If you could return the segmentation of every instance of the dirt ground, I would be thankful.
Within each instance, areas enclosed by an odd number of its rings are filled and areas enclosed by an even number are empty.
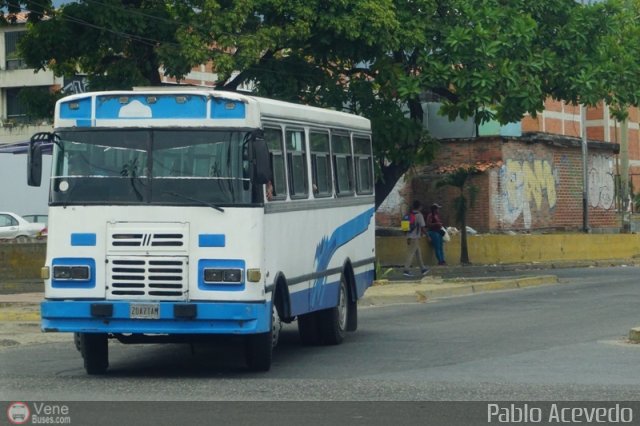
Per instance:
[[[40,330],[39,300],[42,298],[38,293],[31,293],[28,294],[3,295],[0,302],[0,351],[2,350],[20,345],[29,345],[53,342],[66,342],[73,343],[73,335],[70,333],[45,333]]]

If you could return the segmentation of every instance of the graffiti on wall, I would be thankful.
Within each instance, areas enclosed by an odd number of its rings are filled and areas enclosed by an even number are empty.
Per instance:
[[[89,85],[88,81],[86,77],[76,75],[70,79],[65,77],[64,82],[64,86],[62,92],[66,95],[85,93],[89,90]]]
[[[591,207],[598,208],[609,209],[614,205],[615,191],[615,182],[613,168],[613,161],[610,157],[606,157],[601,155],[595,155],[590,158],[589,177],[589,202]]]
[[[502,214],[502,219],[506,224],[511,225],[522,215],[525,228],[530,229],[532,222],[532,209],[541,210],[544,198],[548,201],[549,208],[554,208],[557,202],[556,183],[557,173],[548,160],[534,160],[522,161],[508,158],[499,171],[500,187],[500,210]]]

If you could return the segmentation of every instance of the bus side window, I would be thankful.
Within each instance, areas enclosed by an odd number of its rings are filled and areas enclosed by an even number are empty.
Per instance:
[[[333,134],[331,139],[336,185],[336,193],[340,196],[353,194],[353,180],[352,176],[353,166],[353,158],[351,153],[350,140],[349,135],[340,135]]]
[[[271,159],[271,163],[273,172],[273,178],[272,187],[273,199],[285,199],[287,190],[286,185],[286,175],[285,170],[282,132],[280,129],[270,128],[264,128],[264,137],[268,147]]]
[[[310,134],[310,143],[313,191],[315,197],[328,197],[332,195],[333,185],[332,185],[330,152],[329,141],[329,134],[311,131]]]
[[[307,166],[304,130],[286,130],[288,170],[289,174],[290,194],[291,198],[306,198],[308,193],[307,172]]]
[[[373,191],[373,173],[372,158],[371,143],[369,138],[364,136],[354,136],[353,142],[355,158],[356,184],[356,192],[359,194],[371,194]]]

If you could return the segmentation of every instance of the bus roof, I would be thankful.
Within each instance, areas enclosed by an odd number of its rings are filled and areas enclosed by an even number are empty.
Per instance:
[[[140,88],[129,91],[113,91],[91,92],[67,96],[56,103],[55,128],[78,127],[158,127],[163,126],[186,127],[221,126],[261,127],[263,120],[278,120],[303,123],[313,123],[326,126],[347,128],[370,132],[370,121],[363,117],[343,112],[264,98],[234,92],[220,91],[197,87],[179,86],[170,88],[164,87]]]

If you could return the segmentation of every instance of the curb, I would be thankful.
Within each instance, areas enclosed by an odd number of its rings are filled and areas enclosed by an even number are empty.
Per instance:
[[[485,292],[517,289],[559,283],[558,277],[553,274],[533,277],[523,277],[500,280],[480,281],[462,280],[445,282],[441,280],[424,280],[420,282],[395,282],[391,284],[376,285],[369,288],[365,293],[364,297],[360,299],[359,304],[365,306],[408,303],[424,303],[430,299],[461,296]]]

